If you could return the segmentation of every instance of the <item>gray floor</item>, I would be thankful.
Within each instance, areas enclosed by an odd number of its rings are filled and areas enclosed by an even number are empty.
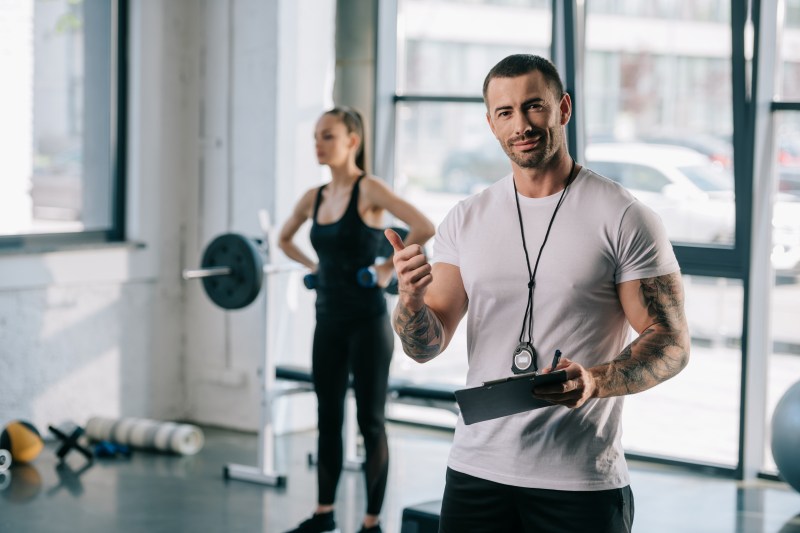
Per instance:
[[[307,454],[314,449],[314,434],[304,433],[280,438],[277,445],[278,461],[288,475],[287,487],[279,490],[245,482],[223,480],[222,471],[226,463],[255,464],[258,439],[253,435],[205,427],[206,445],[198,455],[186,458],[136,451],[131,459],[96,460],[91,466],[77,452],[71,452],[65,465],[58,466],[52,442],[31,465],[15,465],[10,475],[0,479],[0,533],[71,532],[151,532],[283,532],[308,515],[313,508],[316,495],[314,468],[307,466]],[[800,532],[800,495],[784,484],[764,481],[743,487],[735,482],[647,464],[631,464],[636,506],[635,531],[642,533],[679,532],[714,532],[781,533]],[[444,466],[451,435],[447,432],[392,425],[390,429],[391,466],[390,485],[383,514],[384,532],[400,533],[402,509],[408,506],[439,498],[443,485]],[[364,489],[360,472],[345,472],[340,486],[337,517],[342,533],[356,532],[364,505]]]

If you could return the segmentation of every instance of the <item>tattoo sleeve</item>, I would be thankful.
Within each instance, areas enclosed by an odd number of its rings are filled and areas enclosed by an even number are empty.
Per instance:
[[[419,311],[415,312],[410,310],[400,302],[395,309],[393,322],[394,328],[400,339],[405,353],[417,362],[422,363],[429,361],[439,354],[443,345],[443,327],[439,318],[427,306],[423,306]]]
[[[636,393],[650,388],[678,374],[688,363],[690,343],[690,338],[683,307],[684,299],[680,274],[674,274],[640,280],[639,296],[646,311],[650,323],[631,344],[626,347],[613,361],[592,369],[598,386],[597,397],[617,396]]]

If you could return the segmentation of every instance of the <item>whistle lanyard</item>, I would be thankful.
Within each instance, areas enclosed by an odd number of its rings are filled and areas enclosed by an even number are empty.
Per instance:
[[[532,270],[531,266],[525,237],[518,192],[514,180],[514,190],[520,230],[523,248],[525,253],[526,263],[529,275],[528,288],[528,299],[519,339],[520,344],[526,342],[533,347],[533,295],[535,287],[535,278],[541,256],[557,213],[563,202],[567,190],[571,183],[573,178],[573,174],[576,164],[573,158],[570,171],[566,180],[565,186],[558,201],[551,217],[542,243]],[[538,367],[535,354],[533,364],[534,370]],[[527,329],[527,339],[529,340],[525,341],[525,333]]]

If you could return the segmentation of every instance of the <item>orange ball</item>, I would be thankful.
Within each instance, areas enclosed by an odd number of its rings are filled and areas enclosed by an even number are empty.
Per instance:
[[[5,449],[9,451],[14,462],[25,463],[33,461],[39,455],[43,448],[44,444],[40,434],[34,426],[27,421],[15,420],[6,425],[0,437],[0,449]]]

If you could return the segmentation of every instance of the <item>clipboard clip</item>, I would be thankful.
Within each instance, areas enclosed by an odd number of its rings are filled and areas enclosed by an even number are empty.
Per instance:
[[[525,374],[521,374],[513,376],[482,382],[482,387],[491,386],[503,383],[520,379],[523,379],[527,377],[531,379],[537,375],[533,372]]]

